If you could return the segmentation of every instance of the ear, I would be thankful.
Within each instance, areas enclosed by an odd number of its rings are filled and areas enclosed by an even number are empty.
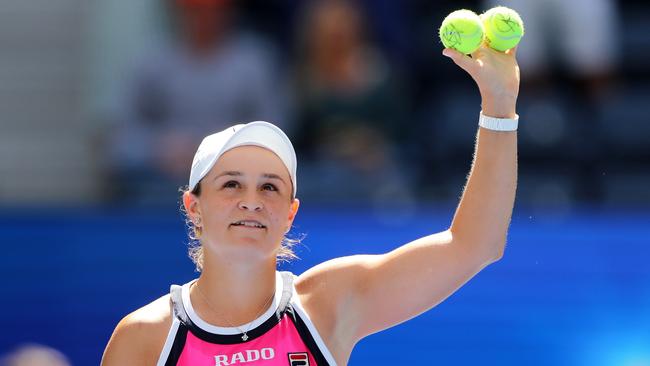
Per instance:
[[[288,219],[291,225],[298,211],[300,204],[300,202],[298,198],[294,198],[292,202],[290,208]]]
[[[298,211],[300,204],[300,203],[299,199],[295,198],[292,202],[290,208],[288,218],[288,223],[287,227],[285,231],[285,234],[289,232],[292,226],[292,224]]]
[[[200,211],[198,205],[198,198],[190,192],[186,191],[183,195],[183,202],[185,209],[185,210],[190,217],[193,217],[200,213]]]

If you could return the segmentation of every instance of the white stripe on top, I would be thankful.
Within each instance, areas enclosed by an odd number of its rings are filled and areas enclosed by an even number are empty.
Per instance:
[[[180,322],[177,317],[172,314],[172,323],[170,329],[168,333],[167,338],[158,360],[156,366],[164,366],[171,350],[178,329],[180,324]]]

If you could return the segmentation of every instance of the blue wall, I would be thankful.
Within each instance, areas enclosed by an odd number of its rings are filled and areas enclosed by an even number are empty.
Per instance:
[[[450,298],[432,310],[406,323],[360,341],[351,358],[350,365],[390,364],[487,365],[650,365],[650,212],[584,210],[559,216],[551,212],[546,214],[517,207],[512,223],[505,258],[487,268]],[[0,259],[0,274],[4,284],[0,297],[2,316],[0,320],[0,355],[26,342],[38,342],[61,350],[77,365],[97,365],[104,347],[114,327],[122,316],[165,293],[171,283],[183,283],[197,275],[186,256],[185,235],[180,215],[171,209],[155,211],[133,211],[97,209],[44,211],[25,213],[6,211],[0,214],[0,240],[3,250]],[[387,225],[367,210],[302,207],[294,232],[308,234],[297,250],[302,259],[282,267],[298,273],[322,261],[339,256],[358,253],[381,253],[421,236],[446,229],[454,209],[420,210],[408,224]]]

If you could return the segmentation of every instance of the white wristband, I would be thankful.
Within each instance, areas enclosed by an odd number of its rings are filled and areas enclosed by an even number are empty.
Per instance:
[[[486,116],[481,112],[479,118],[479,126],[490,130],[499,131],[516,131],[518,127],[518,121],[519,117],[518,115],[513,119],[502,118],[498,118]]]

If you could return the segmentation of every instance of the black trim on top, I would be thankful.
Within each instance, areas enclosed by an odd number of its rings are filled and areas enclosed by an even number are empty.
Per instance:
[[[180,323],[178,328],[169,354],[166,359],[165,366],[176,366],[179,360],[187,339],[188,328],[182,323]]]
[[[281,318],[277,318],[275,311],[269,318],[256,328],[254,328],[247,332],[248,338],[247,342],[242,340],[242,333],[235,334],[231,335],[215,334],[204,330],[198,326],[189,317],[187,324],[184,325],[196,336],[200,339],[208,342],[220,344],[236,344],[247,343],[263,335],[276,325],[278,324]]]
[[[317,365],[329,366],[329,364],[322,353],[305,322],[301,319],[297,312],[293,308],[293,306],[289,305],[286,311],[287,314],[294,324],[301,338],[309,350],[316,361]]]

